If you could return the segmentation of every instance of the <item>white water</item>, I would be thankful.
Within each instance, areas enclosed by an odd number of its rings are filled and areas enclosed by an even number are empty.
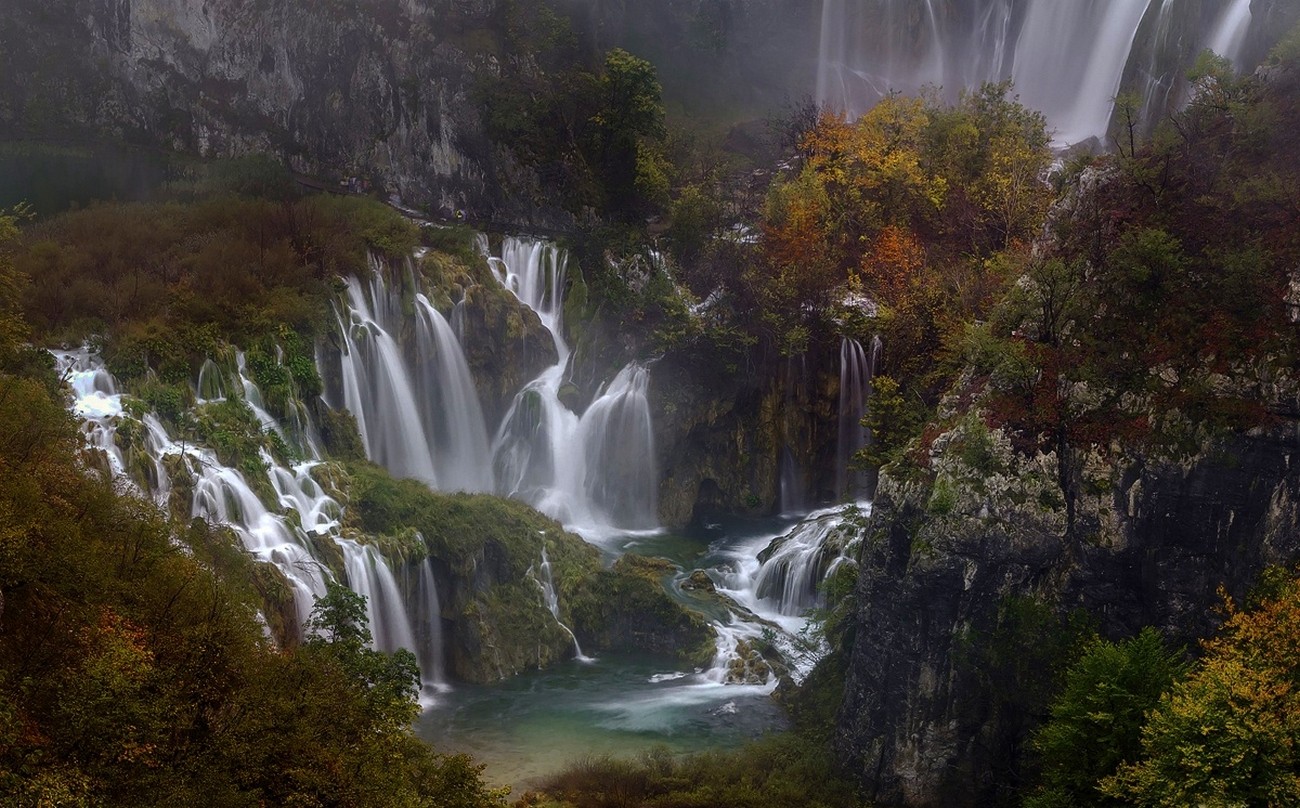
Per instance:
[[[844,564],[851,564],[857,548],[856,527],[847,523],[849,517],[870,514],[870,503],[861,502],[814,511],[781,535],[761,535],[738,543],[723,552],[723,564],[709,571],[719,591],[762,620],[781,630],[774,638],[797,678],[807,673],[821,649],[805,647],[802,637],[808,622],[808,612],[825,604],[820,585]],[[736,619],[720,633],[720,657],[724,646],[740,639],[762,637],[762,624]],[[725,664],[725,660],[715,660],[715,670]]]
[[[354,415],[368,458],[388,468],[396,476],[417,479],[437,488],[438,482],[430,446],[411,376],[405,365],[399,346],[388,329],[401,326],[400,300],[388,291],[383,275],[376,266],[367,290],[358,278],[347,279],[347,307],[339,316],[339,328],[344,343],[341,359],[344,405]]]
[[[650,381],[647,368],[633,363],[623,368],[579,417],[559,399],[571,353],[563,335],[562,322],[566,256],[554,246],[537,241],[508,238],[503,243],[501,256],[490,260],[495,278],[524,304],[533,310],[554,341],[558,362],[544,371],[515,397],[496,434],[492,450],[497,492],[525,501],[592,541],[618,534],[657,529],[657,473],[654,461],[654,440],[647,395]]]
[[[321,541],[335,542],[344,556],[347,586],[366,597],[374,648],[389,651],[407,647],[419,657],[426,691],[442,685],[442,654],[437,595],[422,563],[413,621],[408,612],[407,601],[386,559],[374,548],[340,537],[340,507],[310,475],[314,462],[285,467],[263,451],[262,458],[276,507],[268,507],[241,471],[223,465],[213,450],[173,438],[152,412],[136,422],[128,416],[116,383],[97,357],[83,351],[54,353],[56,362],[73,393],[72,411],[81,419],[88,444],[101,452],[111,473],[148,494],[162,507],[169,507],[174,486],[167,467],[184,471],[192,486],[189,515],[231,528],[251,555],[278,568],[294,596],[291,630],[300,633],[331,574],[316,556]],[[266,422],[259,392],[243,373],[242,357],[238,363],[244,401]],[[205,362],[196,388],[213,397],[220,388],[220,371]],[[119,436],[119,429],[129,421],[140,437],[131,442]],[[144,451],[146,464],[133,454]],[[143,469],[143,481],[131,472]],[[421,627],[418,638],[413,622]]]
[[[864,488],[864,474],[851,468],[854,455],[868,444],[869,432],[861,423],[871,391],[871,381],[875,374],[882,348],[879,337],[872,339],[869,352],[856,340],[845,338],[841,342],[836,469],[836,497],[855,500]]]
[[[937,3],[932,0],[823,0],[817,93],[818,103],[856,117],[890,91],[914,93],[926,85],[938,85],[950,101],[961,91],[987,81],[1012,79],[1024,105],[1045,113],[1058,143],[1067,144],[1105,135],[1124,72],[1131,62],[1145,89],[1168,96],[1189,64],[1165,63],[1167,75],[1156,71],[1155,52],[1165,47],[1171,21],[1175,16],[1200,14],[1200,5],[1169,0],[968,0],[962,3]],[[1251,25],[1250,0],[1224,0],[1222,13],[1202,36],[1207,47],[1238,62]],[[1149,15],[1154,15],[1155,35],[1141,48],[1134,47],[1140,26]]]
[[[1252,17],[1250,8],[1252,0],[1230,0],[1208,38],[1206,47],[1233,62],[1239,68],[1243,67],[1238,62],[1248,34]]]
[[[425,430],[430,439],[440,487],[446,490],[489,492],[493,487],[490,465],[485,461],[489,456],[489,445],[481,407],[471,374],[457,337],[451,326],[423,294],[416,294],[416,387]]]
[[[535,571],[533,567],[529,568],[528,573],[538,585],[541,592],[544,604],[548,610],[553,616],[557,624],[572,640],[575,652],[575,656],[579,661],[588,662],[594,662],[593,658],[584,655],[575,634],[561,618],[558,592],[554,584],[551,566],[544,546],[541,553],[541,563],[539,569]]]

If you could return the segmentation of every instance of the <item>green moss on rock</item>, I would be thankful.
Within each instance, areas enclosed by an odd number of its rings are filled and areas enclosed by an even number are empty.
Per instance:
[[[688,665],[703,666],[711,660],[716,650],[714,632],[702,615],[687,608],[665,590],[664,580],[677,572],[670,562],[630,554],[621,558],[608,570],[602,570],[587,578],[569,601],[569,611],[573,617],[573,629],[585,646],[596,650],[639,651],[673,655]]]

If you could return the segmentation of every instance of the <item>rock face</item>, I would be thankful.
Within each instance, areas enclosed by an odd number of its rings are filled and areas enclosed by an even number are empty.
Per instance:
[[[1039,602],[1059,616],[1080,607],[1095,617],[1104,636],[1127,636],[1151,624],[1184,641],[1210,633],[1219,586],[1240,599],[1265,565],[1291,563],[1300,557],[1300,472],[1292,461],[1300,449],[1295,422],[1272,431],[1235,438],[1183,466],[1130,464],[1121,468],[1093,462],[1074,538],[1066,539],[1060,503],[1052,500],[1053,457],[1017,464],[993,434],[994,451],[978,469],[961,459],[960,433],[940,439],[931,457],[934,484],[906,483],[884,476],[861,560],[855,642],[836,737],[837,754],[864,782],[869,797],[881,805],[986,805],[1015,782],[1019,752],[1042,707],[1025,694],[995,694],[999,666],[1019,663],[971,651],[1008,628],[1008,603]]]
[[[661,475],[660,518],[667,525],[684,525],[711,511],[769,513],[787,507],[802,508],[834,499],[835,408],[839,379],[813,360],[797,363],[798,371],[783,368],[762,376],[735,379],[731,383],[694,365],[691,356],[669,356],[654,365],[651,402],[656,430],[656,455]],[[812,474],[813,468],[828,473]]]
[[[489,197],[484,164],[490,150],[479,132],[470,92],[476,71],[493,69],[490,52],[465,46],[487,24],[493,3],[437,0],[324,0],[307,4],[293,0],[111,0],[13,0],[0,7],[0,137],[108,137],[213,157],[265,152],[282,155],[299,172],[335,179],[358,177],[389,194],[423,204],[454,208]]]

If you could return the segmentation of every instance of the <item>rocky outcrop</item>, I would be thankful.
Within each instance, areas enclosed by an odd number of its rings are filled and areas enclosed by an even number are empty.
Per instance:
[[[1019,630],[1010,616],[1017,604],[1037,604],[1057,619],[1078,608],[1093,616],[1102,634],[1120,638],[1150,624],[1185,642],[1212,631],[1219,587],[1240,599],[1265,565],[1291,563],[1300,557],[1300,472],[1293,461],[1300,448],[1295,424],[1231,438],[1184,465],[1134,462],[1112,465],[1093,459],[1087,467],[1076,529],[1068,539],[1059,492],[1054,490],[1055,458],[1014,459],[998,432],[986,433],[970,419],[935,443],[928,471],[908,483],[897,470],[884,476],[862,555],[854,645],[835,743],[842,762],[860,777],[869,796],[880,805],[986,805],[1015,782],[1020,751],[1045,702],[1031,684],[1049,681],[1048,669],[1023,672],[1031,687],[1008,693],[1004,685],[1016,686],[1015,669],[1038,651],[1022,637],[1001,657],[989,640]]]
[[[0,7],[0,133],[1,137],[106,137],[217,158],[263,151],[282,156],[299,172],[332,179],[358,177],[384,193],[433,207],[458,208],[494,197],[485,166],[489,154],[470,95],[476,73],[494,70],[496,55],[475,42],[486,42],[493,2],[450,0],[323,0],[317,3],[275,0],[82,0],[53,4],[40,0],[13,0]]]
[[[815,361],[801,358],[771,372],[749,376],[719,374],[703,368],[707,361],[693,355],[671,355],[654,365],[651,402],[656,428],[656,457],[661,476],[660,519],[667,525],[684,525],[710,512],[765,514],[783,508],[782,473],[785,466],[785,505],[802,508],[834,499],[834,471],[837,434],[835,430],[839,377]]]
[[[326,464],[315,468],[314,476],[341,505],[346,536],[382,548],[399,576],[417,577],[419,565],[429,561],[435,578],[447,674],[460,681],[490,682],[571,658],[576,653],[575,634],[585,652],[650,652],[679,657],[685,664],[706,665],[715,650],[714,632],[700,614],[685,607],[666,592],[662,578],[676,571],[669,563],[631,556],[604,570],[599,550],[521,502],[488,495],[440,494],[412,480],[395,480],[380,468],[366,463]]]

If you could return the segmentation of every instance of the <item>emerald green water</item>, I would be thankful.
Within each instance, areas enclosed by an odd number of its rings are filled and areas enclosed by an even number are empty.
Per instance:
[[[486,766],[485,775],[495,785],[510,785],[517,797],[538,779],[582,758],[606,755],[628,757],[660,745],[677,754],[738,747],[746,741],[786,726],[783,712],[770,695],[771,686],[725,685],[707,681],[700,671],[683,669],[676,660],[649,656],[604,654],[591,663],[569,661],[551,669],[526,673],[493,685],[455,685],[419,718],[416,732],[441,751],[469,753]],[[620,538],[601,544],[610,556],[630,552],[667,558],[686,571],[714,565],[737,542],[780,532],[788,522],[766,521],[732,523],[693,535],[665,534]]]
[[[460,685],[439,697],[439,702],[424,713],[417,724],[417,733],[441,751],[466,752],[486,765],[485,777],[495,785],[510,785],[519,796],[538,778],[583,758],[604,755],[629,756],[660,745],[680,754],[734,746],[784,725],[783,715],[764,687],[706,684],[691,672],[676,670],[671,660],[608,655],[589,663],[570,661],[549,670],[527,673],[490,686]]]

